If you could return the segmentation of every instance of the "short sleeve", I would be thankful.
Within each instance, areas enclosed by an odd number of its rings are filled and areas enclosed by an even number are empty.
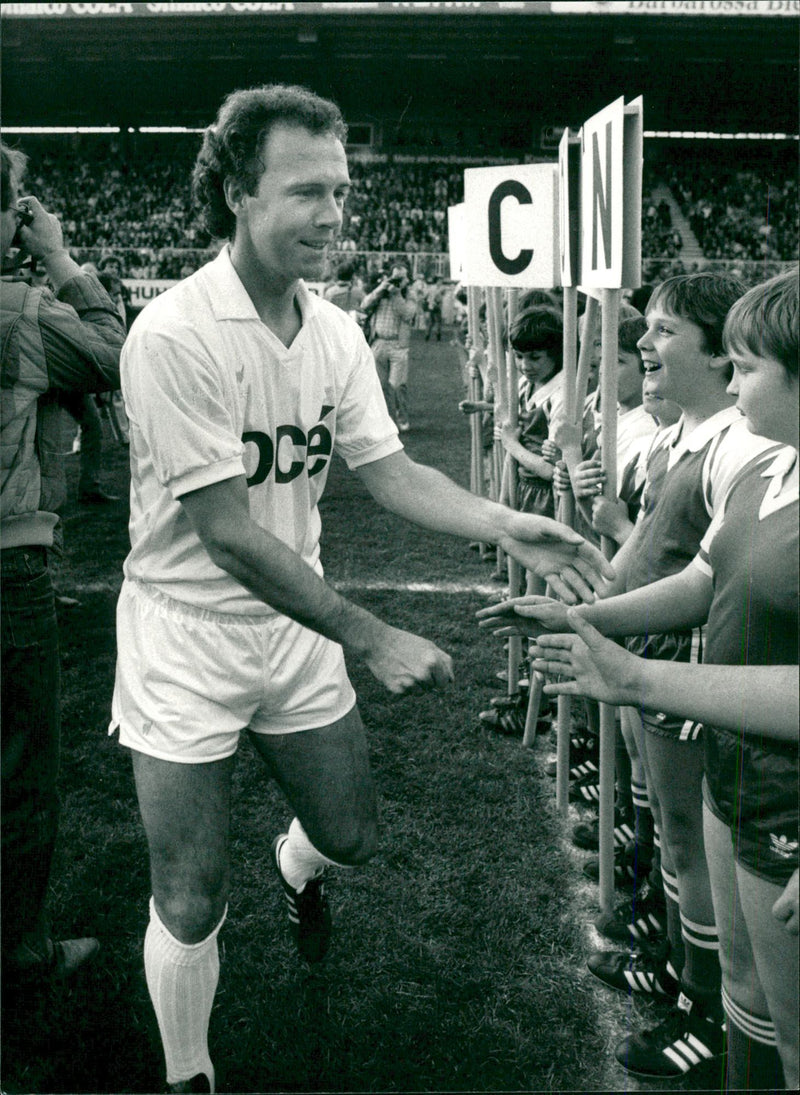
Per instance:
[[[123,393],[134,433],[143,445],[157,479],[175,498],[196,489],[245,473],[241,432],[234,418],[237,401],[223,370],[193,332],[179,326],[175,332],[133,331],[123,351],[122,368]]]
[[[403,449],[396,426],[388,413],[373,356],[361,332],[356,329],[351,350],[351,364],[337,413],[336,450],[351,470],[378,460]]]

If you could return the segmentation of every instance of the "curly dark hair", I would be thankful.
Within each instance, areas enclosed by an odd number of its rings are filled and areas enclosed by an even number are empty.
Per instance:
[[[224,185],[227,178],[236,178],[249,194],[254,194],[265,167],[260,154],[271,129],[279,123],[301,127],[316,135],[330,133],[345,144],[348,130],[337,105],[302,86],[273,84],[232,92],[222,103],[215,122],[205,130],[203,142],[194,167],[192,179],[192,197],[199,207],[204,225],[212,237],[233,239],[237,220],[226,202]]]

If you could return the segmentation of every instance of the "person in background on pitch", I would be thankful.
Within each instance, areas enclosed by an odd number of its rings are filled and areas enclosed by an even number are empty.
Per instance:
[[[64,248],[61,225],[33,196],[18,197],[27,157],[3,144],[0,148],[2,163],[2,256],[29,254],[46,273],[53,290],[31,286],[19,278],[4,279],[0,315],[2,323],[2,492],[0,496],[2,587],[2,942],[4,990],[69,974],[97,952],[97,939],[52,940],[46,918],[46,894],[58,828],[59,804],[57,787],[60,741],[60,676],[58,630],[50,567],[58,510],[65,497],[65,483],[60,448],[60,410],[54,400],[44,406],[45,393],[88,392],[117,388],[124,327],[112,301],[95,277],[83,273]]]
[[[361,308],[364,297],[364,291],[360,284],[360,280],[356,278],[355,262],[345,260],[339,267],[335,280],[324,289],[323,298],[330,301],[350,315],[357,311]]]
[[[783,445],[750,463],[734,482],[694,561],[680,574],[648,588],[648,612],[708,618],[704,665],[692,666],[638,659],[603,637],[577,613],[566,614],[575,635],[540,635],[537,656],[543,672],[563,674],[564,684],[547,684],[549,693],[589,694],[604,702],[656,706],[680,716],[703,718],[705,746],[704,839],[720,941],[723,1003],[727,1018],[725,1090],[798,1089],[798,944],[798,686],[798,396],[798,280],[796,268],[755,287],[734,304],[725,322],[724,340],[735,370],[729,389],[750,429]]]
[[[240,735],[245,731],[296,815],[287,832],[274,839],[272,860],[287,901],[289,926],[301,958],[319,962],[329,947],[331,922],[323,875],[325,867],[364,864],[377,850],[376,800],[364,731],[343,656],[361,658],[392,694],[444,686],[452,679],[451,658],[428,640],[385,623],[337,594],[321,577],[319,504],[333,452],[340,453],[380,505],[426,528],[498,544],[570,600],[590,597],[611,570],[598,551],[562,525],[477,499],[436,471],[409,460],[387,411],[371,354],[359,326],[339,308],[310,294],[303,279],[318,280],[341,223],[350,181],[344,146],[347,130],[337,106],[304,88],[271,85],[232,93],[206,132],[194,171],[194,193],[212,235],[229,240],[216,259],[148,305],[133,325],[123,356],[122,382],[131,428],[131,545],[117,611],[118,658],[111,726],[131,753],[139,805],[148,841],[153,895],[144,949],[146,976],[163,1043],[170,1091],[214,1090],[215,1077],[208,1046],[208,1024],[219,975],[217,937],[227,913],[230,874],[229,825],[231,779]],[[403,301],[386,283],[380,294]]]
[[[411,327],[418,308],[417,299],[411,288],[408,269],[403,263],[396,263],[372,292],[362,299],[361,310],[372,314],[371,327],[373,333],[372,350],[389,412],[402,434],[410,429],[408,408],[409,353]]]

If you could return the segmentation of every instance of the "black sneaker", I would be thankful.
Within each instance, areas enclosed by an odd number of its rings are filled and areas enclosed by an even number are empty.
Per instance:
[[[294,890],[284,878],[279,865],[280,848],[288,838],[288,834],[280,834],[273,843],[272,850],[273,863],[281,883],[286,898],[288,909],[289,928],[300,955],[306,962],[315,963],[323,959],[329,947],[332,927],[330,910],[324,884],[324,875],[309,880],[301,891]]]
[[[665,937],[667,928],[665,899],[662,892],[648,884],[636,890],[632,901],[627,901],[610,914],[600,914],[594,922],[595,928],[602,934],[613,941],[626,945],[632,940],[639,942],[657,940]]]
[[[707,1062],[723,1057],[725,1052],[725,1025],[720,1006],[703,1007],[681,992],[677,1003],[663,1022],[654,1028],[626,1037],[615,1049],[616,1060],[629,1072],[635,1075],[653,1079],[674,1079],[682,1077]]]
[[[637,845],[635,841],[630,841],[622,847],[616,848],[614,854],[614,881],[619,887],[630,888],[645,881],[652,865],[652,846]],[[599,857],[593,857],[585,862],[582,869],[584,874],[595,882],[599,882]]]
[[[181,1093],[210,1093],[212,1089],[208,1078],[205,1073],[200,1072],[190,1079],[186,1080],[178,1081],[172,1084],[167,1084],[165,1091],[168,1095],[181,1095]]]
[[[666,942],[657,947],[644,945],[636,951],[614,952],[599,951],[590,956],[587,963],[590,972],[609,987],[628,993],[641,994],[667,998],[676,1002],[680,994],[680,983],[677,973],[669,960],[669,944]]]
[[[520,691],[500,696],[490,697],[490,704],[493,709],[498,710],[502,710],[515,709],[523,711],[527,711],[528,697]]]
[[[569,801],[586,806],[598,807],[599,803],[599,772],[588,772],[585,776],[579,777],[570,783],[568,794]]]
[[[526,716],[526,712],[517,705],[504,708],[494,708],[479,713],[478,718],[483,726],[499,734],[518,737],[523,736]]]
[[[599,851],[599,818],[591,821],[578,823],[573,827],[571,839],[573,844],[580,849],[591,851]],[[615,848],[623,847],[635,837],[634,829],[630,815],[616,809],[614,821],[614,842]]]

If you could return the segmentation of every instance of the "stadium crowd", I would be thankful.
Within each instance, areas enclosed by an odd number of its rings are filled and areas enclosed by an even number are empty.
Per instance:
[[[187,135],[174,140],[168,149],[150,137],[124,148],[118,140],[96,138],[75,147],[47,142],[31,162],[31,183],[49,207],[63,213],[65,238],[81,261],[96,261],[99,253],[112,248],[119,253],[128,277],[176,279],[206,262],[213,242],[194,216],[187,179],[195,151],[195,140]],[[790,261],[795,257],[798,231],[798,198],[791,171],[713,167],[701,162],[645,165],[642,220],[643,254],[650,262],[648,277],[686,271],[679,258],[684,244],[666,202],[650,197],[660,181],[666,182],[696,234],[706,260]],[[438,256],[447,252],[447,208],[463,200],[463,164],[400,157],[383,160],[355,159],[351,164],[352,187],[337,247],[363,256],[396,254]],[[362,273],[374,273],[374,263],[368,268],[364,257]]]
[[[599,800],[599,701],[617,704],[614,878],[626,897],[594,925],[617,947],[590,955],[587,967],[607,988],[662,999],[669,1009],[657,1027],[628,1035],[614,1051],[621,1067],[655,1082],[680,1078],[727,1055],[724,1090],[797,1089],[797,735],[786,668],[797,664],[797,270],[750,288],[732,273],[693,272],[667,278],[621,308],[618,329],[617,481],[609,486],[604,469],[598,321],[587,304],[579,337],[590,368],[575,422],[564,411],[562,297],[556,293],[522,295],[514,315],[492,315],[487,302],[456,290],[452,318],[470,391],[460,407],[481,426],[474,499],[467,500],[406,460],[396,432],[407,432],[407,357],[419,299],[427,336],[442,337],[442,286],[392,259],[447,251],[446,207],[461,200],[462,170],[452,163],[353,162],[346,210],[338,187],[339,256],[325,295],[359,317],[373,354],[348,319],[320,305],[348,369],[340,445],[379,501],[400,492],[402,515],[415,517],[427,493],[441,504],[426,526],[473,538],[508,511],[527,530],[556,515],[562,495],[575,499],[586,564],[573,587],[534,563],[481,614],[483,626],[524,643],[520,679],[479,720],[492,733],[522,735],[530,718],[554,729],[547,696],[574,695],[569,797],[574,806],[595,811]],[[101,315],[110,345],[106,367],[69,364],[44,352],[16,434],[37,485],[42,473],[25,423],[35,422],[46,388],[86,391],[118,386],[121,333],[118,303],[67,255],[121,254],[128,276],[183,278],[207,259],[212,240],[228,233],[233,243],[179,290],[197,297],[163,297],[127,341],[127,396],[139,424],[132,469],[158,504],[133,516],[134,550],[127,563],[113,720],[134,752],[141,809],[150,842],[153,889],[144,960],[173,1092],[215,1089],[206,1033],[219,970],[216,938],[227,913],[223,839],[177,843],[165,809],[184,808],[162,765],[203,772],[206,741],[144,740],[152,728],[136,706],[147,691],[146,659],[166,661],[173,642],[206,642],[196,621],[221,614],[208,593],[179,618],[160,593],[143,595],[154,509],[179,548],[156,559],[158,567],[195,565],[181,577],[203,587],[212,560],[233,577],[226,594],[246,620],[265,603],[314,626],[297,629],[358,645],[329,622],[348,618],[340,599],[322,616],[326,593],[313,567],[285,562],[274,583],[265,544],[231,545],[238,529],[251,524],[238,436],[185,412],[181,383],[198,354],[166,349],[176,324],[210,323],[215,293],[248,296],[287,352],[320,313],[307,294],[265,292],[267,260],[245,252],[262,229],[235,188],[215,210],[207,175],[226,176],[207,137],[194,186],[207,200],[205,224],[195,219],[187,181],[195,150],[182,141],[167,156],[125,157],[114,143],[81,153],[45,154],[30,165],[27,209],[16,209],[23,164],[3,152],[4,251],[20,233],[51,274],[52,288],[20,289],[15,316],[4,315],[3,368],[19,378],[20,346],[9,337],[31,297],[84,329]],[[298,952],[310,963],[324,958],[332,928],[322,872],[340,864],[363,864],[374,851],[374,820],[352,690],[335,663],[323,718],[298,724],[318,751],[309,762],[293,751],[296,779],[268,734],[299,738],[273,726],[252,737],[281,787],[313,820],[304,828],[297,816],[273,848]],[[795,260],[798,206],[795,190],[755,174],[675,166],[665,178],[710,259]],[[39,516],[40,493],[16,492],[7,525],[7,471],[15,471],[4,421],[3,565],[17,581],[31,551],[45,572],[57,519],[41,521],[31,542],[25,517]],[[15,974],[70,972],[96,951],[95,940],[50,940],[40,896],[26,929],[11,938]],[[415,635],[404,639],[424,669],[398,684],[383,663],[401,640],[363,612],[352,630],[380,634],[379,679],[395,692],[450,679],[449,656]],[[336,817],[309,775],[327,754],[313,736],[325,722],[362,758],[340,773],[352,792]],[[682,238],[648,171],[643,212],[643,251],[669,266],[681,254]],[[344,154],[334,113],[320,134],[305,123],[272,123],[263,148],[276,141],[291,162],[298,130],[340,175]],[[142,454],[146,440],[181,462],[182,484],[173,498]],[[488,346],[491,318],[521,373],[503,407],[498,361]],[[410,477],[414,491],[383,481],[359,455],[366,443]],[[572,831],[577,848],[599,850],[598,820],[587,814]],[[196,891],[176,885],[170,873],[179,856],[200,864]],[[302,441],[317,457],[331,455],[330,435],[321,422]],[[601,536],[614,543],[614,577],[594,574]],[[220,461],[210,435],[231,463],[226,477],[199,481],[197,469]],[[379,279],[349,264],[366,251],[383,257]],[[4,838],[4,868],[23,876],[27,863]],[[58,811],[50,764],[47,789],[51,848]],[[731,671],[748,683],[746,696],[731,676],[695,676],[703,670]],[[58,690],[48,695],[56,754]],[[164,646],[146,653],[159,618]],[[167,374],[150,374],[155,344]],[[13,903],[3,909],[5,925],[21,923]],[[211,363],[201,376],[215,408]],[[241,342],[241,360],[257,359],[253,343]],[[753,616],[743,624],[735,608],[744,599]],[[705,627],[704,662],[697,656],[699,627]],[[10,772],[3,800],[20,790]],[[597,859],[586,862],[587,877],[599,879]],[[215,630],[206,658],[221,656]],[[174,760],[191,746],[196,765]],[[47,635],[51,673],[58,647]],[[300,589],[301,613],[285,592]],[[215,763],[232,759],[216,742]],[[667,666],[664,687],[651,667]],[[231,564],[235,546],[248,564]],[[277,384],[264,401],[284,398]]]

